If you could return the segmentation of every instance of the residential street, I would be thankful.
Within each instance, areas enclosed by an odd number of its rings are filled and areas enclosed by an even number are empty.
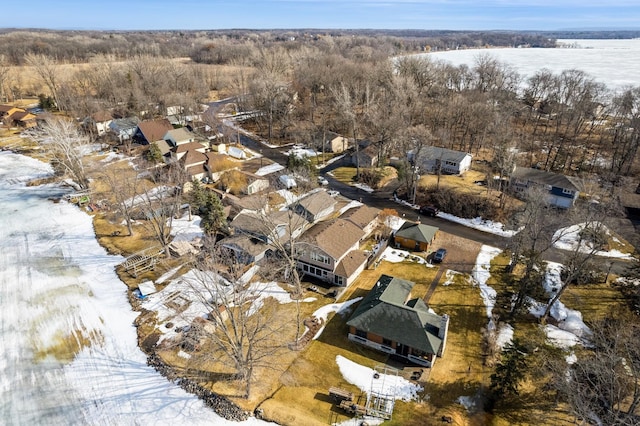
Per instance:
[[[401,217],[413,221],[420,220],[422,223],[438,227],[443,232],[482,244],[504,249],[508,246],[509,238],[504,237],[482,231],[436,217],[429,217],[421,215],[415,210],[405,205],[394,202],[392,198],[393,188],[383,191],[367,192],[357,187],[346,184],[337,180],[327,173],[343,165],[342,161],[337,161],[321,169],[321,173],[329,182],[327,189],[338,191],[345,197],[362,202],[367,205],[381,209],[388,208],[396,210]],[[242,145],[261,154],[272,161],[286,165],[288,157],[283,152],[287,148],[272,148],[263,143],[255,140],[240,132],[240,140]],[[601,258],[602,271],[617,274],[623,273],[630,263],[629,261],[612,258]],[[548,251],[545,256],[545,260],[561,263],[565,260],[565,252],[555,248]],[[225,102],[211,104],[218,106]]]

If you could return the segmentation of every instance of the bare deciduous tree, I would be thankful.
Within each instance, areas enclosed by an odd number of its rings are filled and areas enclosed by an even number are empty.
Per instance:
[[[250,396],[252,382],[256,368],[277,369],[277,357],[286,349],[284,331],[286,319],[279,315],[278,302],[262,294],[265,289],[265,284],[247,284],[241,280],[242,268],[216,246],[209,249],[206,257],[198,262],[192,278],[187,282],[192,293],[191,297],[204,305],[208,308],[207,320],[214,326],[204,330],[206,336],[212,344],[214,351],[208,354],[213,359],[231,364],[235,370],[237,378],[244,384],[246,399]]]
[[[89,189],[89,181],[83,160],[84,152],[89,141],[87,137],[81,133],[77,125],[71,121],[63,118],[56,117],[52,117],[38,127],[28,130],[25,134],[40,142],[47,151],[50,156],[53,167],[61,173],[70,177],[80,189]]]
[[[591,325],[592,334],[590,338],[591,346],[589,351],[581,355],[575,363],[568,368],[557,371],[555,383],[560,393],[567,401],[571,410],[578,419],[590,424],[611,425],[637,425],[640,421],[640,347],[638,343],[640,336],[640,327],[635,318],[627,318],[622,315],[615,315]]]
[[[36,73],[42,80],[49,90],[55,102],[58,109],[63,109],[59,103],[59,96],[58,96],[60,73],[56,60],[53,58],[43,54],[38,54],[30,53],[25,56],[25,62],[34,69]]]

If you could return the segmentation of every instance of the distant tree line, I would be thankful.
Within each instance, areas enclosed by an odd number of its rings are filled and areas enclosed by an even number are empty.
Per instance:
[[[529,45],[535,47],[554,47],[555,40],[543,35],[511,32],[418,31],[414,30],[277,30],[265,31],[239,30],[194,31],[68,31],[0,29],[0,53],[10,65],[23,65],[27,54],[40,54],[55,58],[58,63],[76,63],[87,62],[98,55],[110,55],[122,61],[139,55],[148,55],[167,58],[190,57],[198,62],[219,64],[236,63],[244,57],[251,57],[251,46],[270,47],[277,44],[284,44],[287,49],[299,49],[302,45],[314,44],[327,53],[331,47],[348,50],[358,46],[368,47],[394,55],[422,50],[428,46],[435,50],[492,46],[508,46]]]

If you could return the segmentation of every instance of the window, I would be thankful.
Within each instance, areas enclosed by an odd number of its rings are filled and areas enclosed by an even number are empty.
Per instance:
[[[331,263],[329,257],[319,253],[315,252],[311,252],[310,255],[310,259],[314,261],[327,264],[327,265]]]
[[[304,272],[308,272],[309,270],[309,266],[305,264],[303,266],[303,270]]]
[[[569,189],[564,189],[563,187],[563,194],[571,195],[575,194],[573,193],[575,192]]]
[[[335,275],[334,278],[334,283],[338,285],[343,285],[343,277]]]
[[[392,347],[392,341],[390,339],[384,338],[382,340],[382,344],[389,347]]]
[[[356,329],[356,336],[361,337],[366,339],[367,337],[367,332],[362,330]]]

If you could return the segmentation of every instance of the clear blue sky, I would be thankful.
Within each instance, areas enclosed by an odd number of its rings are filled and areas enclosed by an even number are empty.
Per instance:
[[[279,28],[410,29],[489,30],[494,29],[531,30],[582,29],[640,29],[640,0],[329,0],[239,0],[233,1],[203,0],[30,0],[26,2],[9,1],[0,6],[0,28],[98,29],[102,30],[207,29],[228,29],[232,28],[265,29]]]

